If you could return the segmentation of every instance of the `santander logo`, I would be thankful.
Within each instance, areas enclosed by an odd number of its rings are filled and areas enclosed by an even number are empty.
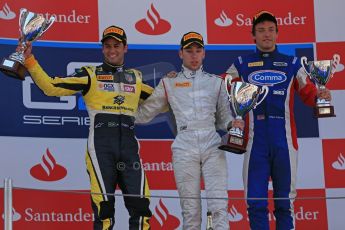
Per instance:
[[[41,163],[36,165],[31,168],[30,172],[31,176],[32,176],[37,179],[43,181],[57,181],[63,179],[67,174],[67,170],[62,166],[57,164],[55,159],[51,153],[50,152],[48,148],[47,147],[46,153],[43,155]]]
[[[222,27],[226,27],[230,26],[233,22],[226,14],[224,11],[223,9],[219,17],[215,19],[214,23],[218,26]]]
[[[17,221],[21,219],[21,215],[13,208],[12,209],[12,219],[13,221]],[[3,214],[2,217],[4,219],[5,214]]]
[[[7,3],[5,3],[5,4],[2,9],[1,11],[0,9],[0,19],[10,20],[16,17],[16,14],[12,11],[11,10]]]
[[[151,35],[159,35],[167,33],[171,28],[171,24],[167,21],[161,18],[160,14],[159,13],[153,5],[152,3],[151,6],[149,10],[147,10],[147,17],[138,21],[135,25],[135,28],[140,32],[144,34]]]
[[[229,211],[228,218],[230,222],[237,222],[242,220],[243,219],[243,215],[239,212],[237,210],[235,206],[233,205],[232,205]]]
[[[341,154],[343,153],[340,153],[337,160],[332,163],[332,167],[337,170],[345,170],[345,157]]]
[[[176,217],[170,214],[167,208],[162,201],[162,199],[160,199],[159,202],[155,208],[155,213],[151,218],[150,222],[152,229],[159,230],[173,230],[177,229],[180,225],[180,220]]]

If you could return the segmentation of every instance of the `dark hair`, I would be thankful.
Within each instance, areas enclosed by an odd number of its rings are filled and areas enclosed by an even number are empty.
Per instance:
[[[259,23],[266,21],[270,21],[274,23],[276,26],[276,32],[278,32],[278,26],[276,18],[273,14],[267,11],[260,11],[253,17],[252,26],[252,35],[255,35],[255,26]]]

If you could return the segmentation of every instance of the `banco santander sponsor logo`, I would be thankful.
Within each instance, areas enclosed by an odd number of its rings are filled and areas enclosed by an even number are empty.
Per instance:
[[[151,4],[150,9],[147,10],[147,16],[144,18],[140,20],[135,24],[135,28],[140,32],[144,34],[151,35],[159,35],[164,34],[170,31],[171,27],[171,24],[166,20],[161,18],[160,14],[153,4]]]
[[[332,167],[337,170],[345,170],[345,158],[342,153],[340,153],[337,159],[332,163]]]
[[[212,0],[206,0],[207,25],[208,43],[213,44],[249,44],[253,43],[251,33],[253,16],[262,8],[262,3],[253,1],[248,4],[242,1],[228,0],[219,0],[216,5]],[[309,0],[303,1],[293,0],[284,2],[270,1],[270,2],[265,9],[273,13],[276,17],[279,29],[279,35],[278,42],[281,43],[308,42],[315,42],[315,27],[313,6],[313,1]],[[301,6],[296,9],[295,5]],[[295,34],[299,34],[299,36],[295,36]]]
[[[15,208],[12,208],[12,219],[13,221],[17,221],[21,219],[21,214],[16,211]],[[3,214],[2,217],[4,219],[5,214]]]
[[[261,71],[256,71],[251,73],[248,77],[248,81],[251,83],[258,85],[265,85],[270,86],[284,82],[287,80],[287,77],[285,73],[280,71],[268,70],[259,70]]]
[[[0,19],[9,20],[10,20],[16,17],[15,11],[14,13],[6,2],[0,11]]]
[[[322,144],[323,150],[325,182],[326,188],[345,188],[345,159],[344,155],[345,143],[345,139],[323,139]]]
[[[47,148],[45,153],[42,157],[42,162],[32,167],[30,171],[31,176],[32,176],[37,179],[43,181],[57,181],[63,179],[67,174],[67,170],[62,166],[58,164],[57,163],[54,157],[50,152],[48,148]]]
[[[158,204],[157,204],[155,208],[155,212],[151,218],[150,222],[152,229],[161,230],[173,230],[177,229],[180,225],[180,220],[175,216],[170,214],[168,209],[161,199],[160,199]]]
[[[232,25],[233,21],[233,20],[228,17],[224,10],[223,9],[221,13],[220,13],[219,17],[215,19],[214,23],[218,26],[224,27],[228,27],[228,26]]]
[[[230,208],[228,215],[229,221],[232,222],[237,222],[242,220],[243,219],[243,215],[236,209],[235,205],[232,205]]]
[[[50,29],[40,37],[40,40],[67,41],[77,41],[98,42],[98,8],[97,6],[98,2],[94,0],[89,1],[88,4],[80,0],[71,1],[67,4],[57,4],[51,1],[37,0],[33,3],[23,0],[18,0],[14,1],[9,1],[2,5],[0,5],[0,28],[8,28],[2,31],[2,37],[9,38],[13,38],[17,39],[19,35],[18,29],[19,13],[21,8],[25,8],[32,12],[42,15],[44,18],[48,19],[52,16],[54,16],[56,20]]]

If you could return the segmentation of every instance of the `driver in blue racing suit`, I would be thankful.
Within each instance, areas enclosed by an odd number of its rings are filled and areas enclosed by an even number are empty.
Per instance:
[[[256,51],[248,56],[240,56],[226,72],[235,80],[239,80],[257,85],[268,85],[269,93],[262,103],[255,109],[248,113],[246,131],[248,140],[247,151],[244,156],[243,177],[246,198],[268,198],[268,181],[271,177],[273,184],[273,197],[288,199],[274,201],[275,208],[274,213],[276,220],[276,229],[282,230],[295,228],[293,200],[296,196],[296,175],[298,146],[293,107],[294,107],[294,95],[296,91],[306,105],[315,106],[316,96],[329,100],[331,96],[329,90],[318,90],[303,70],[299,58],[285,55],[279,52],[276,46],[276,40],[278,33],[277,21],[274,15],[266,11],[260,11],[253,19],[252,34],[256,44]],[[247,204],[251,230],[269,230],[267,200],[248,199]]]

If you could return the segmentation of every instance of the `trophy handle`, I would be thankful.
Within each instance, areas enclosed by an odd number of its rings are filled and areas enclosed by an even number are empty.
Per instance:
[[[256,102],[253,108],[254,109],[260,104],[261,104],[263,100],[264,100],[267,95],[269,91],[269,88],[265,85],[266,86],[262,86],[260,90],[260,94],[261,94],[265,93],[264,94],[261,99],[260,101]]]
[[[49,19],[49,20],[42,29],[41,33],[40,34],[40,35],[44,33],[45,31],[49,29],[51,25],[55,22],[56,18],[55,16],[51,16]]]
[[[229,93],[229,88],[233,87],[231,85],[232,80],[232,76],[230,74],[226,74],[225,81],[226,87],[226,91],[230,102],[231,100],[231,90]]]
[[[334,54],[333,57],[333,61],[332,65],[333,69],[332,68],[332,73],[333,75],[336,71],[336,69],[340,62],[340,55],[338,54]]]
[[[307,75],[310,76],[310,74],[305,67],[305,65],[308,65],[307,61],[307,57],[303,56],[302,58],[301,56],[301,65]]]
[[[19,26],[20,38],[23,37],[23,33],[22,28],[23,20],[25,20],[24,14],[28,13],[27,12],[27,9],[26,8],[22,8],[21,7],[19,17],[19,19],[18,23],[19,21]]]

